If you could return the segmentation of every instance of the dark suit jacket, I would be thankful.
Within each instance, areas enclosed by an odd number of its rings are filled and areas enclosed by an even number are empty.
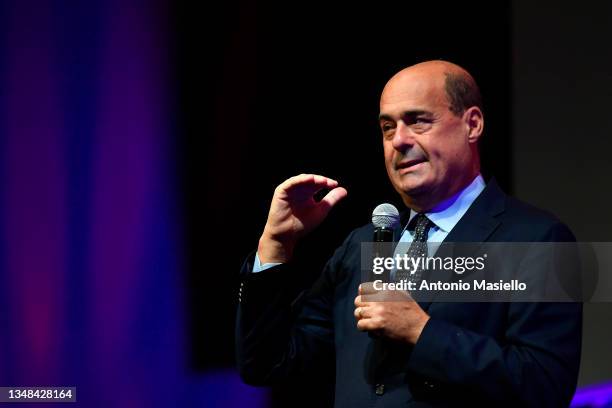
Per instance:
[[[431,317],[414,347],[382,339],[374,339],[356,329],[353,304],[360,281],[360,243],[371,241],[373,232],[371,224],[353,231],[328,262],[320,278],[305,296],[295,301],[300,290],[294,284],[298,266],[290,263],[252,274],[253,255],[248,258],[242,269],[236,332],[238,367],[244,382],[256,385],[274,384],[284,378],[313,368],[324,369],[331,361],[336,363],[335,406],[340,407],[528,406],[539,407],[559,407],[568,406],[576,386],[581,344],[582,307],[580,303],[448,303],[434,302],[421,305]],[[569,229],[550,215],[505,195],[492,180],[448,236],[446,242],[506,242],[575,241]]]

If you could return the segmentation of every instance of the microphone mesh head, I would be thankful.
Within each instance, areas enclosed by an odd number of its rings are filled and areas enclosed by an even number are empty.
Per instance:
[[[372,222],[375,228],[393,228],[398,225],[400,220],[399,213],[396,207],[391,204],[384,203],[377,206],[374,210],[372,214]]]

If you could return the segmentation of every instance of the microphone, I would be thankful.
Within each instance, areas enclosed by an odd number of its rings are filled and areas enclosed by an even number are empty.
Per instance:
[[[384,203],[377,206],[372,213],[372,222],[374,226],[373,242],[394,242],[394,230],[400,222],[400,217],[397,208],[391,204]]]
[[[400,222],[399,212],[396,207],[391,204],[384,203],[377,206],[372,213],[372,223],[374,227],[373,240],[373,257],[388,257],[392,255],[392,247],[389,243],[394,242],[394,230]],[[380,279],[384,281],[388,281],[389,273],[385,272],[381,275],[374,275],[372,270],[369,281]],[[371,339],[377,339],[380,337],[377,333],[369,332],[368,335]]]
[[[393,249],[390,243],[394,242],[394,230],[400,222],[400,217],[397,208],[391,204],[384,203],[377,206],[372,213],[372,222],[374,227],[373,240],[373,257],[382,258],[393,256]],[[374,276],[372,271],[371,280],[382,279],[387,282],[388,276],[388,272],[378,276]]]

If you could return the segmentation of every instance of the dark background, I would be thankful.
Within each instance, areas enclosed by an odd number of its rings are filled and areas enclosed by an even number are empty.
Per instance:
[[[485,175],[495,175],[507,191],[510,187],[510,54],[507,9],[499,4],[489,7],[485,24],[465,24],[470,12],[460,5],[437,11],[435,29],[432,25],[431,9],[413,4],[402,7],[380,6],[349,10],[345,7],[269,8],[249,2],[226,2],[206,11],[207,22],[200,19],[205,14],[183,12],[181,51],[183,91],[181,101],[185,136],[184,160],[193,282],[196,288],[194,299],[195,310],[206,311],[214,307],[216,313],[206,313],[205,326],[199,313],[195,316],[196,360],[198,365],[231,362],[231,348],[226,343],[233,330],[233,306],[236,296],[237,272],[245,256],[256,247],[267,213],[270,198],[276,185],[295,174],[312,172],[336,178],[350,193],[326,222],[317,242],[324,260],[352,228],[368,222],[372,209],[381,202],[390,201],[399,206],[401,202],[389,182],[384,167],[381,138],[377,125],[378,99],[385,82],[399,69],[423,60],[439,58],[457,62],[472,72],[479,81],[485,100],[486,130],[482,148]],[[215,325],[223,335],[208,337],[207,325]],[[227,288],[227,292],[221,293],[213,288]],[[482,45],[483,34],[490,40]]]
[[[194,367],[204,370],[233,363],[233,334],[239,270],[244,258],[255,249],[266,218],[269,202],[275,186],[292,175],[311,172],[336,178],[350,194],[332,213],[325,223],[303,243],[302,254],[307,253],[313,274],[304,280],[314,279],[327,258],[353,228],[368,222],[374,206],[386,201],[402,206],[386,175],[377,120],[379,95],[388,78],[403,67],[429,59],[445,59],[462,65],[477,78],[483,94],[486,123],[482,147],[484,176],[494,175],[506,190],[511,190],[510,147],[510,46],[509,7],[507,2],[491,2],[477,11],[462,4],[434,8],[421,2],[386,3],[363,5],[314,4],[266,5],[248,1],[217,2],[201,10],[183,5],[178,14],[179,53],[181,88],[180,100],[185,139],[183,164],[187,209]],[[333,372],[325,381],[333,386]]]
[[[185,194],[193,367],[200,371],[233,364],[233,335],[239,269],[246,256],[256,248],[274,187],[292,175],[312,172],[335,178],[349,191],[349,196],[335,209],[321,227],[304,241],[301,254],[307,254],[312,276],[299,277],[307,282],[315,278],[325,260],[353,228],[368,222],[372,209],[382,201],[402,205],[386,176],[377,121],[379,94],[388,78],[403,67],[429,59],[445,59],[466,67],[478,81],[484,98],[485,133],[481,147],[484,179],[494,176],[505,191],[556,213],[584,240],[610,240],[610,231],[597,227],[606,219],[575,217],[576,211],[587,212],[593,202],[603,215],[601,192],[594,181],[611,170],[607,158],[600,157],[609,151],[609,139],[602,135],[602,116],[597,123],[581,101],[594,99],[591,105],[602,108],[611,86],[596,91],[584,78],[594,73],[589,67],[611,62],[604,40],[610,33],[605,6],[584,5],[580,12],[558,4],[553,12],[548,5],[534,6],[525,2],[479,2],[461,3],[394,2],[342,5],[335,2],[276,4],[248,0],[217,3],[203,7],[184,2],[176,7],[178,76],[180,80],[179,107],[183,157],[179,160]],[[582,384],[610,376],[596,351],[604,345],[591,342],[611,335],[600,330],[610,313],[609,305],[602,305],[594,318],[585,317],[585,343],[590,345],[583,359]],[[321,379],[326,385],[313,386],[303,379],[301,385],[313,390],[313,402],[333,386],[333,377]],[[595,150],[577,141],[592,133],[588,125],[599,131]],[[274,392],[277,405],[287,401],[289,386]],[[604,68],[598,70],[603,80],[611,79]],[[586,189],[590,194],[585,200],[576,199]]]
[[[519,198],[552,212],[569,225],[579,241],[612,242],[612,223],[610,178],[612,174],[612,117],[610,113],[610,100],[612,96],[612,55],[609,44],[612,33],[612,3],[589,0],[580,3],[515,1],[512,8],[512,84],[513,92],[512,111],[513,121],[511,166],[514,192]],[[603,382],[612,378],[612,360],[608,348],[612,341],[612,305],[608,303],[584,303],[583,343],[579,386]],[[612,273],[607,269],[601,273]]]

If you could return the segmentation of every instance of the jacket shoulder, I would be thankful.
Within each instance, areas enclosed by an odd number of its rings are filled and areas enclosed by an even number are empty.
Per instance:
[[[536,240],[551,241],[575,241],[574,235],[566,224],[550,212],[537,207],[511,196],[506,196],[506,200],[505,211],[499,216],[499,220],[508,228],[509,228],[523,240],[528,241]]]

